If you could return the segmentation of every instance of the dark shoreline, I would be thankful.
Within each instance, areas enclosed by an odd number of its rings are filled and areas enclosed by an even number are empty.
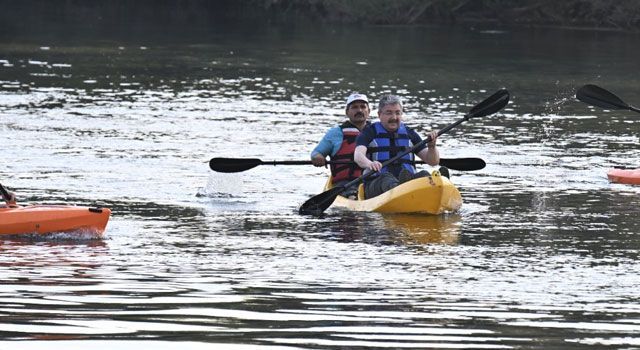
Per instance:
[[[442,0],[438,1],[414,0],[355,0],[347,3],[327,0],[93,0],[0,0],[0,34],[36,32],[67,25],[76,29],[96,29],[103,31],[133,30],[147,28],[182,28],[251,27],[257,25],[293,25],[306,22],[328,25],[339,23],[362,25],[430,25],[473,26],[515,28],[558,28],[583,30],[640,32],[640,7],[633,0],[569,0],[561,2],[542,0]]]

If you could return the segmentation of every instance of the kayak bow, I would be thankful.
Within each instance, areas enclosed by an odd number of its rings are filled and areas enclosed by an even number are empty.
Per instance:
[[[107,208],[94,208],[78,206],[56,205],[28,205],[30,206],[6,207],[4,208],[0,207],[0,235],[37,234],[44,234],[56,232],[64,232],[79,231],[95,233],[100,236],[103,234],[111,213],[111,210]]]
[[[615,169],[610,169],[607,173],[608,178],[611,182],[623,184],[631,184],[640,185],[640,169],[625,169],[613,168]]]
[[[429,177],[421,177],[405,182],[378,196],[364,200],[363,185],[359,187],[358,199],[351,199],[338,195],[333,205],[335,207],[341,207],[356,211],[388,213],[420,213],[437,215],[458,210],[462,204],[462,199],[458,190],[448,178],[442,176],[436,169]],[[330,177],[325,186],[325,191],[333,188]]]

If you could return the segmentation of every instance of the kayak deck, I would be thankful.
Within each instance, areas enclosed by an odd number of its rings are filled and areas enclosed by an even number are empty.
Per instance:
[[[623,184],[636,184],[636,185],[640,184],[640,169],[621,169],[616,168],[610,169],[607,173],[607,177],[611,182]]]
[[[457,211],[462,206],[462,199],[458,190],[449,179],[442,176],[436,169],[429,177],[421,177],[405,182],[378,196],[368,199],[364,199],[363,184],[359,187],[358,199],[350,199],[339,195],[333,203],[333,207],[341,207],[356,211],[361,211],[387,213],[422,213],[438,215],[447,212]],[[332,185],[330,177],[325,186],[325,190],[331,189]]]
[[[29,205],[31,206],[10,207],[0,208],[0,235],[35,234],[44,234],[56,232],[87,231],[101,235],[105,229],[111,213],[111,210],[107,208],[93,208],[78,206],[56,205]]]

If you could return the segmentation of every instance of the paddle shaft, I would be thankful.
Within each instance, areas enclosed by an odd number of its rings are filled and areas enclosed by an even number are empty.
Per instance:
[[[310,165],[314,163],[310,160],[303,161],[301,160],[279,161],[265,161],[255,158],[232,158],[214,157],[209,162],[209,166],[213,171],[227,173],[233,173],[245,171],[261,165]],[[439,165],[447,167],[454,170],[467,171],[471,171],[483,169],[487,164],[481,158],[440,158]],[[342,161],[327,161],[326,164],[338,165],[339,164],[356,164],[352,161],[340,160]],[[421,161],[415,161],[411,164],[426,164]]]
[[[313,164],[312,161],[300,160],[293,160],[289,161],[261,161],[260,165],[274,165],[272,166],[281,165],[309,165]],[[326,161],[326,164],[355,164],[354,162],[334,161]],[[412,163],[415,164],[427,164],[423,161],[416,161]],[[441,158],[445,163],[449,159],[445,159]]]

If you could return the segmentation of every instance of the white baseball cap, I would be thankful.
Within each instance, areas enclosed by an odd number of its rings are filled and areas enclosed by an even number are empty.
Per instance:
[[[346,109],[352,102],[357,101],[362,101],[368,104],[369,104],[369,102],[366,96],[366,95],[358,93],[353,93],[347,98],[346,105]]]

